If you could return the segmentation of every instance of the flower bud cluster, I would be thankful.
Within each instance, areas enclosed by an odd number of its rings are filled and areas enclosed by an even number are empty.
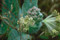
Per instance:
[[[42,21],[43,16],[41,12],[40,13],[40,9],[34,6],[33,8],[32,6],[32,8],[28,10],[28,14],[32,17],[33,17],[34,20],[39,22]]]

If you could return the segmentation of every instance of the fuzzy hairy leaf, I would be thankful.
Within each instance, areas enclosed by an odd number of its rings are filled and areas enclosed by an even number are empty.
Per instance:
[[[7,27],[6,24],[2,22],[0,25],[0,34],[5,34],[3,33],[7,32],[8,25]]]
[[[29,34],[33,34],[33,33],[37,34],[37,33],[40,29],[42,25],[42,23],[41,23],[37,26],[38,25],[30,26],[29,29]]]
[[[4,0],[2,4],[3,5],[2,8],[2,15],[3,17],[7,17],[9,19],[7,20],[3,19],[4,22],[4,20],[7,21],[10,25],[14,26],[13,27],[17,25],[18,16],[19,10],[19,5],[17,0]],[[5,33],[6,30],[7,31],[8,26],[9,27],[6,23],[2,22],[0,23],[3,24],[3,27],[0,26],[0,30],[3,31],[4,31],[3,33],[1,32],[0,31],[1,34]],[[5,26],[4,27],[4,25],[5,25]],[[4,29],[5,30],[3,30],[3,29]]]
[[[12,29],[8,35],[8,40],[31,40],[31,36],[27,34],[23,33],[22,33],[21,37],[20,35],[16,30]]]
[[[16,30],[12,29],[9,33],[8,36],[8,40],[20,40],[20,36]]]

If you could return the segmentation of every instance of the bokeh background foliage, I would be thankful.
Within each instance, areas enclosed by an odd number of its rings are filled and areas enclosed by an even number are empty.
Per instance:
[[[22,7],[22,11],[24,11],[24,13],[29,9],[29,6],[31,8],[32,6],[36,6],[37,7],[37,5],[35,3],[32,3],[36,5],[32,5],[31,7],[30,4],[25,4],[26,6],[23,5],[23,8],[22,5],[24,2],[23,2],[24,0],[19,0],[17,1],[17,0],[3,0],[2,6],[3,5],[2,9],[3,11],[0,14],[2,13],[2,14],[4,17],[8,17],[9,19],[8,22],[14,27],[16,26],[17,28],[19,27],[17,27],[17,21],[19,19],[19,16],[18,15],[20,14],[19,10],[21,10],[21,7]],[[58,12],[60,12],[60,6],[59,5],[60,5],[60,0],[38,0],[38,7],[41,9],[41,11],[43,14],[45,19],[48,15],[51,14],[53,10],[57,10]],[[8,35],[8,40],[20,40],[20,37],[17,31],[8,26],[6,23],[4,23],[4,21],[8,21],[4,19],[4,20],[2,20],[1,24],[0,24],[0,29],[2,29],[0,30],[0,36],[1,34],[4,34],[2,39],[4,38],[4,39],[7,38]],[[40,35],[41,32],[42,32],[42,30],[38,31],[38,34],[32,34],[33,36],[32,40],[60,40],[60,34],[57,36],[53,38],[49,35],[49,33],[46,32],[46,33],[44,33],[45,34],[38,37],[38,35]],[[30,39],[30,36],[28,35],[28,37],[27,38],[25,38],[27,36],[27,34],[22,34],[22,37],[27,40],[27,39]],[[28,8],[27,9],[25,8],[25,9],[23,9],[24,7],[27,7],[27,5],[28,5]],[[6,33],[8,34],[6,37]],[[13,24],[11,23],[12,20]],[[29,1],[27,1],[29,3]],[[43,26],[45,26],[44,24]],[[49,35],[48,37],[47,35]],[[44,27],[41,27],[44,28]],[[20,2],[18,3],[18,2]],[[12,6],[14,6],[12,7]],[[12,13],[10,14],[10,13]],[[43,30],[45,30],[43,29]],[[19,6],[20,5],[20,6]],[[20,8],[19,8],[20,7]],[[15,20],[14,20],[15,19]],[[9,21],[10,20],[10,21]],[[14,21],[13,20],[14,20]],[[15,38],[16,38],[16,39]]]

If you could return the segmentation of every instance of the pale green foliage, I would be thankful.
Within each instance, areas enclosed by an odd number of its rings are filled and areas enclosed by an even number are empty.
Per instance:
[[[22,38],[20,36],[18,32],[16,30],[12,29],[9,33],[8,36],[8,40],[20,40],[20,37],[21,39],[22,40],[29,40],[27,39],[31,40],[31,36],[28,34],[21,33],[23,34],[21,34]]]
[[[52,36],[54,33],[56,35],[60,32],[57,30],[56,29],[60,28],[60,26],[56,25],[59,23],[56,23],[60,21],[57,19],[60,19],[60,17],[56,17],[59,15],[56,14],[58,14],[55,10],[53,13],[43,20],[44,24],[47,26],[48,30]],[[54,14],[56,15],[53,15]]]

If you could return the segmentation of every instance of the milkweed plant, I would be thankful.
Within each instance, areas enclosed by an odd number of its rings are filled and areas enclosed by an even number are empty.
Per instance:
[[[2,8],[2,15],[0,15],[0,19],[2,19],[2,21],[0,25],[0,35],[2,35],[6,33],[6,36],[9,38],[6,40],[26,40],[30,39],[31,40],[33,38],[32,34],[38,34],[38,31],[42,30],[42,33],[43,32],[44,32],[42,35],[45,33],[49,33],[49,36],[50,34],[53,38],[54,37],[60,33],[60,14],[55,10],[48,16],[44,19],[43,17],[44,17],[43,13],[41,11],[39,7],[38,9],[38,4],[37,6],[38,0],[31,0],[33,1],[28,0],[24,0],[24,2],[22,6],[22,8],[20,8],[17,0],[4,0],[2,4],[3,5]],[[45,30],[48,30],[45,32],[43,31]],[[39,37],[41,35],[40,33]],[[44,25],[46,26],[43,26]],[[42,27],[43,27],[44,28],[42,28]],[[45,29],[43,30],[42,29]]]

